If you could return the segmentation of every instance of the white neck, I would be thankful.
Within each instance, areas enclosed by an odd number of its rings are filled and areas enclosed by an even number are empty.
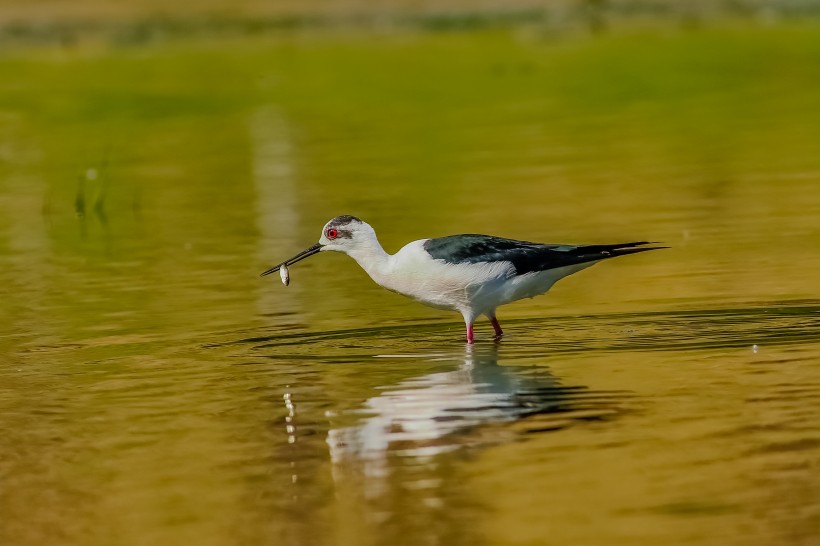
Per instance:
[[[386,252],[375,237],[371,239],[360,243],[354,248],[347,251],[347,254],[353,258],[368,274],[375,281],[381,284],[380,280],[388,273],[391,255]]]

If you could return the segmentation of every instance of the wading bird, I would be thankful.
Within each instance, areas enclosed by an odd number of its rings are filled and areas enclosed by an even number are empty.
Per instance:
[[[264,276],[282,269],[283,283],[287,275],[287,267],[322,251],[341,251],[352,257],[376,283],[387,289],[409,297],[431,307],[459,311],[465,320],[468,344],[474,341],[473,323],[481,315],[486,315],[492,323],[497,337],[503,336],[503,332],[496,317],[496,308],[500,305],[546,293],[556,281],[605,259],[667,247],[649,246],[647,241],[602,245],[576,245],[544,244],[507,239],[488,235],[466,234],[412,241],[391,256],[382,248],[372,227],[354,216],[337,216],[325,225],[318,243],[260,274]]]

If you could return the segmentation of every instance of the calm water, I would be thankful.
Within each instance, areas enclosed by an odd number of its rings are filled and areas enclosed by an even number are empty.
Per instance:
[[[0,543],[9,545],[448,544],[681,544],[806,545],[820,542],[820,42],[815,28],[796,27],[558,39],[496,32],[363,38],[320,36],[138,48],[17,51],[0,59],[0,516]],[[604,263],[562,281],[546,296],[502,308],[499,317],[509,335],[495,344],[488,323],[479,323],[475,347],[465,347],[460,317],[422,307],[378,288],[344,255],[323,255],[293,266],[291,287],[257,273],[315,242],[325,220],[352,213],[372,223],[390,252],[412,239],[470,231],[561,243],[657,239],[673,248]]]

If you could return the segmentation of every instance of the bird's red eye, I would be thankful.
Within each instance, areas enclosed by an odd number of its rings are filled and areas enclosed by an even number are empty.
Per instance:
[[[329,228],[326,232],[328,239],[334,239],[336,238],[338,234],[337,230],[333,228]]]

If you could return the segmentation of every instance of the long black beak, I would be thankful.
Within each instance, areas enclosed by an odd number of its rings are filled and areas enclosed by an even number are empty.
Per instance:
[[[275,272],[282,266],[288,266],[300,261],[321,251],[322,245],[318,243],[293,257],[281,263],[276,265],[262,273],[260,276],[265,276]]]

